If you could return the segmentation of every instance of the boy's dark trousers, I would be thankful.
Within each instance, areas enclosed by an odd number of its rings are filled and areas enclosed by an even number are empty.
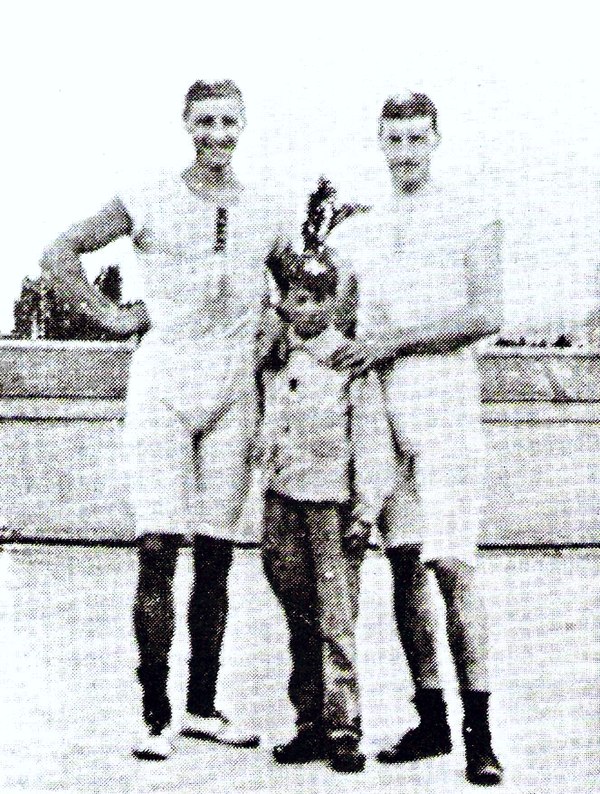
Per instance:
[[[356,673],[355,625],[358,613],[360,566],[364,552],[345,552],[342,541],[344,511],[341,505],[333,502],[320,503],[299,501],[268,491],[265,498],[264,532],[262,549],[263,563],[267,577],[284,610],[289,630],[292,671],[289,683],[289,696],[297,714],[297,731],[316,730],[331,739],[346,738],[361,739],[359,692]]]

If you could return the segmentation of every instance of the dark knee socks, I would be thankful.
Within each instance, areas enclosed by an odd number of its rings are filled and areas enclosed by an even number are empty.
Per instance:
[[[152,734],[159,734],[171,722],[172,712],[167,690],[168,678],[168,664],[151,664],[140,664],[136,671],[142,690],[142,701],[143,717]]]
[[[166,540],[158,549],[139,548],[139,577],[134,609],[134,627],[139,650],[138,678],[142,687],[144,719],[154,733],[158,733],[171,721],[171,710],[167,692],[168,672],[168,662],[174,627],[172,587],[177,553],[177,545]]]
[[[194,582],[189,607],[188,617],[191,651],[189,666],[189,680],[187,698],[187,708],[189,712],[201,716],[210,716],[214,710],[221,649],[226,623],[228,607],[227,580],[233,556],[233,546],[230,542],[199,536],[193,542]]]

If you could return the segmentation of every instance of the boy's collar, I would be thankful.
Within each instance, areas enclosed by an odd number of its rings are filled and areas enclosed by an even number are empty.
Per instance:
[[[345,337],[331,324],[326,329],[316,336],[312,337],[308,339],[304,339],[296,334],[291,327],[288,330],[288,339],[290,353],[294,350],[304,350],[318,360],[322,360],[328,357],[337,349],[347,341]]]

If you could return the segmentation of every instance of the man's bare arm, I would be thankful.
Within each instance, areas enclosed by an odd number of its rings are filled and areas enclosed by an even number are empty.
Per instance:
[[[56,292],[62,295],[80,311],[102,327],[124,337],[143,330],[149,326],[149,319],[144,304],[136,304],[129,309],[119,308],[92,286],[88,280],[81,262],[81,255],[102,248],[120,237],[131,234],[132,222],[125,208],[119,199],[114,199],[97,214],[72,226],[63,234],[44,252],[40,264],[43,275]]]
[[[420,353],[435,353],[458,349],[499,331],[502,320],[502,287],[501,248],[503,236],[503,229],[500,220],[485,227],[478,238],[465,254],[465,269],[467,276],[467,300],[466,305],[440,321],[418,329],[407,329],[398,335],[397,355],[408,355]]]
[[[398,329],[387,329],[365,341],[341,348],[330,358],[333,366],[358,372],[402,356],[425,354],[445,353],[468,345],[484,337],[499,332],[502,315],[502,292],[501,247],[503,235],[502,224],[498,221],[487,225],[480,236],[465,254],[465,265],[468,279],[466,305],[455,312],[440,320],[418,328]]]

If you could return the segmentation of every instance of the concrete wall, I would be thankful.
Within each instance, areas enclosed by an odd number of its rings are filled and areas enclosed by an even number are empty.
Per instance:
[[[0,344],[0,384],[14,384],[0,396],[0,522],[5,534],[27,537],[132,540],[133,518],[127,502],[127,482],[121,445],[124,404],[123,397],[131,346],[117,343],[5,343]],[[600,402],[570,399],[563,387],[560,399],[552,398],[552,386],[544,393],[533,353],[481,353],[485,400],[483,408],[487,453],[483,531],[479,542],[498,545],[600,543]],[[522,381],[499,374],[500,358],[505,365],[502,371],[536,371],[537,392],[523,391]],[[599,356],[584,358],[588,380],[596,372]],[[581,357],[560,354],[561,367],[566,370]],[[552,356],[542,354],[547,364]]]
[[[0,524],[6,533],[34,537],[105,539],[131,539],[133,535],[133,518],[129,509],[121,441],[126,384],[130,357],[134,347],[129,343],[72,342],[1,340],[0,346]]]
[[[511,545],[528,544],[562,544],[600,543],[600,404],[591,404],[537,402],[533,403],[488,403],[483,405],[487,452],[483,530],[480,542],[488,544]]]
[[[66,404],[60,399],[35,398],[28,400],[0,400],[0,451],[1,456],[0,485],[2,496],[2,525],[9,531],[28,537],[46,537],[104,539],[131,539],[133,535],[133,519],[127,504],[127,483],[121,446],[123,406],[123,400],[69,399]]]

